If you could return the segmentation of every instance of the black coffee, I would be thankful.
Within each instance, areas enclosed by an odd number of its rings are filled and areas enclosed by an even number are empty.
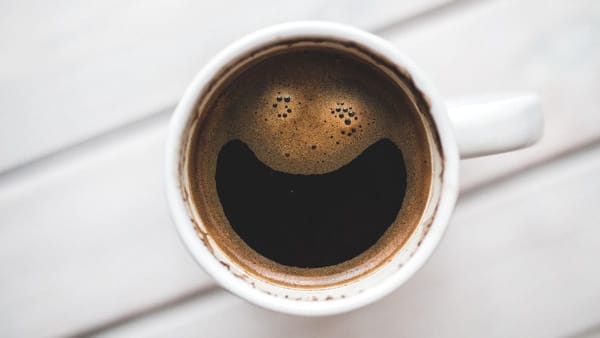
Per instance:
[[[387,261],[408,239],[421,219],[429,194],[432,168],[427,133],[419,110],[425,105],[414,96],[410,80],[395,70],[384,68],[384,61],[354,46],[318,41],[292,41],[262,49],[224,70],[202,95],[198,105],[199,117],[191,123],[184,164],[186,176],[182,186],[189,191],[191,218],[197,219],[199,233],[213,252],[220,252],[245,270],[272,282],[295,286],[330,285],[368,273]]]
[[[401,151],[392,141],[385,139],[372,145],[350,163],[332,172],[312,175],[291,174],[274,170],[258,160],[246,144],[238,140],[232,141],[223,146],[218,156],[216,176],[217,191],[226,216],[234,230],[246,244],[263,256],[284,265],[310,268],[334,265],[356,257],[375,244],[395,219],[401,206],[406,186],[406,173]]]

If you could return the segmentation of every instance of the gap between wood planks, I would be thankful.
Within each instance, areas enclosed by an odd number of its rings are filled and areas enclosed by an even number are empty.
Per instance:
[[[144,317],[163,312],[181,305],[181,304],[202,298],[206,298],[211,295],[220,293],[221,292],[226,292],[215,284],[195,290],[182,295],[141,311],[129,314],[114,321],[111,321],[76,333],[72,335],[68,335],[65,337],[87,337],[99,334],[107,330],[124,325],[130,322]]]

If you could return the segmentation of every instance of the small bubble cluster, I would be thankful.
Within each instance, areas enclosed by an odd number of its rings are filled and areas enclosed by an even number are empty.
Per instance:
[[[343,135],[352,136],[352,134],[357,132],[356,125],[352,124],[359,119],[358,113],[354,110],[352,106],[344,106],[344,102],[336,102],[336,106],[330,108],[330,113],[337,119],[338,117],[343,124],[341,127],[340,134]],[[363,126],[359,125],[359,130]],[[337,141],[336,144],[340,144]]]
[[[279,104],[279,102],[283,101],[287,103],[291,102],[292,99],[290,95],[286,95],[284,96],[280,95],[279,96],[280,92],[277,93],[279,94],[275,96],[275,101],[271,103],[273,108],[278,108]],[[292,108],[287,105],[284,106],[284,110],[280,111],[276,110],[275,113],[278,118],[287,118],[288,114],[292,113]]]
[[[302,145],[318,163],[324,163],[330,146],[338,149],[352,140],[351,136],[362,137],[363,130],[360,122],[368,123],[369,120],[362,108],[340,101],[330,101],[330,105],[326,106],[324,115],[319,115],[317,111],[306,110],[305,117],[310,117],[310,121],[301,119],[297,109],[302,107],[298,97],[292,95],[284,90],[280,92],[275,91],[262,103],[267,107],[265,120],[281,121],[281,127],[286,127],[286,132],[280,129],[276,131],[282,135],[289,132],[292,139],[299,129],[312,128],[318,133],[321,125],[327,133],[322,140],[318,135],[312,141]],[[286,146],[280,155],[285,159],[295,158],[295,153]],[[313,123],[321,120],[312,121],[312,117],[320,117],[323,122],[318,126]],[[311,97],[305,97],[309,105],[305,109],[310,109]],[[325,144],[320,143],[328,140]]]

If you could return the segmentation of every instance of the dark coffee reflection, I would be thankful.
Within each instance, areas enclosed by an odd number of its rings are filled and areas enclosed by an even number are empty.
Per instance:
[[[406,169],[400,149],[391,140],[383,139],[370,146],[350,163],[333,172],[320,175],[298,175],[275,171],[261,162],[247,145],[238,140],[228,142],[220,151],[217,164],[216,183],[218,194],[226,216],[236,233],[254,250],[264,256],[283,265],[308,268],[331,266],[358,256],[374,244],[394,221],[401,207],[406,188]]]

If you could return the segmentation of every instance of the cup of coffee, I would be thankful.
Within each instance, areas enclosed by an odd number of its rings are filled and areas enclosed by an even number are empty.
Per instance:
[[[316,22],[298,22],[274,26],[254,33],[227,47],[209,62],[188,87],[173,115],[168,135],[166,170],[167,193],[172,215],[181,238],[197,262],[224,288],[255,304],[281,312],[304,315],[324,315],[344,312],[369,304],[399,287],[421,267],[436,247],[445,230],[457,198],[459,159],[517,149],[534,143],[541,135],[542,121],[537,96],[528,94],[448,104],[414,63],[391,44],[366,32],[339,24]]]

